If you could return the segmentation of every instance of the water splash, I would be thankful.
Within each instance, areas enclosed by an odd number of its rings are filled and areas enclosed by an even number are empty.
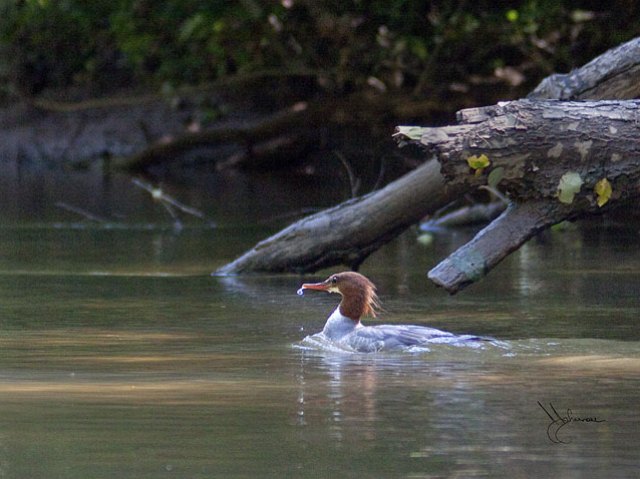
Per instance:
[[[431,354],[441,358],[455,357],[459,358],[464,357],[465,353],[477,354],[499,355],[496,357],[506,357],[515,356],[516,352],[512,350],[512,346],[510,342],[497,340],[481,341],[468,341],[464,342],[438,339],[421,344],[369,352],[359,351],[350,346],[339,341],[332,341],[321,332],[304,337],[300,342],[293,345],[294,348],[309,351],[349,354],[368,356],[382,355],[386,357],[401,356],[407,353],[411,355]]]

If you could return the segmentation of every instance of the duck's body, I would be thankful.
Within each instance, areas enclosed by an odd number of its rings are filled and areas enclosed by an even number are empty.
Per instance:
[[[384,325],[366,326],[361,323],[360,318],[366,314],[374,316],[378,305],[378,301],[375,291],[375,286],[364,276],[354,272],[345,272],[330,276],[326,281],[319,283],[303,284],[298,293],[300,294],[307,289],[339,293],[342,297],[341,303],[329,317],[320,335],[325,339],[357,351],[366,352],[399,349],[438,343],[455,344],[483,341],[484,339],[477,336],[464,335],[460,336],[433,328],[414,325]]]
[[[476,336],[458,336],[451,333],[428,327],[415,325],[392,325],[388,324],[368,326],[363,325],[360,321],[356,322],[350,318],[343,316],[338,306],[328,319],[321,334],[324,338],[333,342],[361,352],[369,352],[407,348],[414,346],[424,346],[437,343],[457,344],[463,341],[482,340]]]

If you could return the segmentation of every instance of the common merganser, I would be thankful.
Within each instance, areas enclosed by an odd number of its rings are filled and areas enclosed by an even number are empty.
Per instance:
[[[477,347],[481,342],[489,339],[471,335],[459,335],[429,327],[414,325],[385,325],[365,326],[360,322],[360,318],[367,315],[375,317],[380,305],[376,292],[376,287],[367,277],[355,272],[342,272],[329,276],[324,282],[314,283],[304,283],[298,291],[298,295],[303,295],[305,290],[314,290],[340,294],[342,298],[340,304],[329,317],[322,331],[317,336],[353,350],[361,352],[371,352],[425,346],[438,343],[458,345],[475,343]]]

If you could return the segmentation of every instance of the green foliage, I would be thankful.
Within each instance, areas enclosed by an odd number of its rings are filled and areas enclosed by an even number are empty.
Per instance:
[[[5,2],[0,9],[0,37],[6,57],[2,59],[13,66],[17,81],[26,80],[37,82],[39,76],[48,75],[49,81],[62,85],[70,84],[78,73],[90,71],[98,56],[104,28],[100,20],[108,11],[103,8],[104,2],[93,0],[82,2],[71,0],[26,0],[22,2]]]
[[[552,71],[564,71],[584,63],[603,50],[640,33],[640,26],[633,20],[640,12],[633,2],[614,0],[606,5],[562,0],[528,0],[507,2],[450,0],[429,2],[414,0],[317,0],[241,0],[233,3],[225,0],[117,0],[24,0],[3,2],[0,8],[0,64],[11,65],[0,73],[0,80],[37,92],[39,83],[55,87],[94,82],[112,82],[115,73],[126,80],[158,85],[207,82],[224,76],[264,71],[311,72],[321,87],[338,93],[371,86],[381,91],[408,89],[418,93],[443,90],[463,91],[476,84],[529,88]]]
[[[221,76],[235,73],[254,62],[252,55],[264,41],[269,41],[266,17],[269,11],[256,2],[243,2],[184,0],[147,1],[141,0],[122,0],[119,9],[110,15],[111,28],[117,44],[138,76],[155,78],[164,81],[193,83],[214,79]]]
[[[498,185],[504,176],[504,167],[500,166],[493,169],[487,178],[487,184],[492,190],[497,190]]]
[[[417,241],[421,246],[426,247],[430,247],[433,245],[434,241],[434,237],[432,233],[422,233],[417,237]]]
[[[557,192],[560,202],[567,204],[573,203],[575,195],[579,192],[584,182],[579,173],[570,171],[564,174],[560,179],[558,186],[558,192]]]

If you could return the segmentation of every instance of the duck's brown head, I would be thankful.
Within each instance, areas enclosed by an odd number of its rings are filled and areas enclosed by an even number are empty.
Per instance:
[[[307,289],[311,290],[326,291],[332,293],[338,293],[343,297],[339,307],[341,314],[357,322],[363,316],[369,315],[375,318],[379,303],[375,285],[368,279],[364,276],[358,273],[349,271],[333,274],[324,281],[319,283],[306,283],[302,285],[301,290]]]

